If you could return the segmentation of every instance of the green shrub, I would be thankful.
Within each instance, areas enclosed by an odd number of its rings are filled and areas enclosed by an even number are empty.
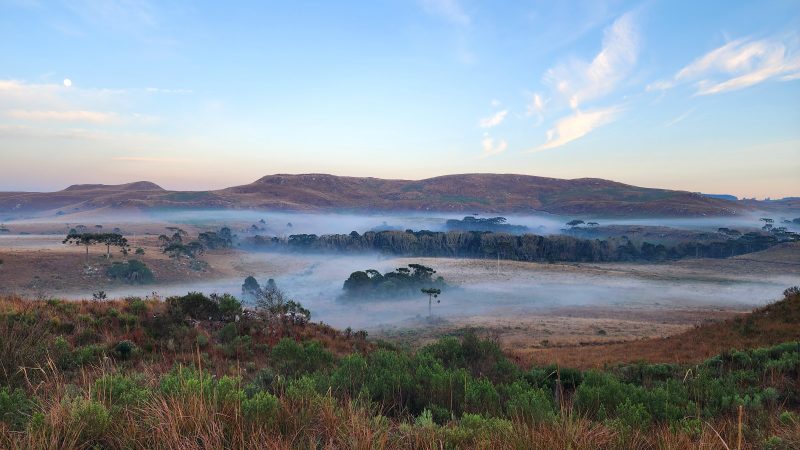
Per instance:
[[[435,427],[436,424],[434,423],[433,416],[432,412],[428,409],[424,409],[420,415],[415,418],[414,425],[421,427]]]
[[[246,421],[258,424],[266,424],[271,425],[276,422],[280,406],[279,400],[273,395],[267,392],[261,391],[250,398],[244,399],[241,404],[242,411],[242,415]]]
[[[106,375],[95,380],[93,393],[96,400],[103,402],[110,407],[111,412],[114,413],[122,409],[139,405],[143,403],[149,398],[150,392],[145,386],[144,376],[137,374],[131,376],[116,374],[114,375]]]
[[[221,328],[217,333],[217,336],[220,342],[227,344],[234,340],[238,336],[238,331],[235,323],[228,323]]]
[[[114,262],[107,270],[106,274],[109,278],[117,280],[123,280],[130,283],[148,283],[154,281],[154,276],[152,272],[143,262],[136,260],[131,260],[124,262]]]
[[[224,294],[220,296],[212,295],[212,298],[216,300],[219,306],[219,311],[225,320],[234,320],[235,317],[242,314],[242,305],[240,301],[230,294]]]
[[[294,377],[315,371],[329,368],[333,363],[333,354],[328,351],[317,341],[306,341],[301,344],[289,338],[282,338],[273,348],[271,352],[271,358],[272,364],[276,371],[282,375],[289,377]]]
[[[9,387],[0,387],[0,422],[5,422],[7,426],[14,430],[22,430],[24,427],[35,405],[33,401],[29,399],[25,392],[20,389],[12,389]]]
[[[147,303],[139,297],[130,297],[126,299],[128,306],[128,310],[131,314],[139,316],[147,312]]]
[[[70,412],[71,419],[73,427],[80,430],[81,439],[85,441],[92,441],[104,435],[111,425],[111,415],[104,405],[98,402],[91,400],[79,398],[72,401]]]
[[[122,340],[117,343],[113,348],[113,352],[116,357],[122,360],[127,360],[133,355],[137,348],[135,344],[128,340]]]
[[[499,395],[491,381],[483,379],[469,381],[466,388],[466,405],[465,410],[469,412],[474,412],[481,413],[485,415],[495,415],[498,413],[500,400]]]
[[[541,389],[531,387],[525,382],[517,381],[508,388],[507,393],[509,399],[506,404],[507,414],[512,417],[518,417],[528,422],[546,422],[555,419],[555,412],[549,394]]]
[[[780,422],[785,425],[790,425],[800,423],[800,417],[796,413],[789,411],[783,411],[779,416]]]

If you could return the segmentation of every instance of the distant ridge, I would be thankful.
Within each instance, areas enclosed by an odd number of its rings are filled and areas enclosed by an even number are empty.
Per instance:
[[[149,191],[153,190],[158,191],[165,191],[162,187],[152,182],[146,181],[138,181],[130,183],[117,185],[91,184],[78,184],[70,186],[62,190],[67,192],[72,191],[101,190],[126,190]]]
[[[252,183],[213,191],[168,191],[151,182],[143,181],[118,185],[84,184],[71,186],[62,191],[50,193],[0,193],[0,212],[6,214],[55,214],[104,208],[251,209],[296,211],[359,212],[416,211],[494,214],[526,214],[539,212],[585,217],[598,216],[679,217],[724,216],[755,208],[746,204],[690,192],[639,187],[597,178],[562,179],[513,174],[486,174],[474,173],[442,176],[419,180],[407,180],[336,176],[328,174],[280,174],[264,176]]]
[[[736,201],[740,200],[736,196],[727,194],[707,194],[701,193],[701,195],[711,198],[726,200],[732,201]]]

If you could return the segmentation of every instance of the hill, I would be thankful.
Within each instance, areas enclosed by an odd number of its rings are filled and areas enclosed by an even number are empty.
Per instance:
[[[588,368],[619,364],[639,362],[656,363],[695,363],[731,349],[749,349],[773,345],[784,342],[800,340],[800,291],[788,289],[784,299],[740,316],[717,323],[699,325],[685,332],[663,338],[645,339],[637,341],[597,345],[543,348],[532,352],[524,357],[534,364],[547,364],[555,362],[568,367]]]
[[[167,191],[152,183],[140,182],[121,185],[76,185],[55,193],[0,193],[0,213],[31,214],[82,211],[106,207],[117,208],[199,208],[268,209],[298,211],[428,211],[470,213],[530,213],[539,212],[588,216],[716,216],[733,215],[743,209],[739,203],[708,197],[698,193],[638,187],[601,179],[587,178],[570,180],[511,174],[471,174],[449,175],[420,180],[392,180],[364,177],[346,177],[322,174],[280,175],[266,176],[250,184],[213,191]]]
[[[573,449],[731,448],[734,441],[741,448],[799,448],[800,432],[797,374],[800,342],[788,342],[767,348],[726,353],[695,365],[632,365],[601,371],[583,371],[550,365],[521,369],[506,357],[496,343],[468,334],[461,339],[444,338],[413,353],[367,340],[366,332],[339,331],[275,309],[245,310],[233,296],[191,293],[180,297],[81,302],[0,297],[0,448],[125,449],[351,448],[368,449],[500,448]]]

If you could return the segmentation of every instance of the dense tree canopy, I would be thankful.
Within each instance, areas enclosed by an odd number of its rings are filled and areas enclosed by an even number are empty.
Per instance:
[[[307,234],[291,235],[287,238],[255,236],[250,241],[256,248],[308,252],[365,252],[374,251],[391,255],[430,257],[500,258],[512,260],[546,262],[656,261],[695,257],[723,258],[762,250],[784,241],[798,238],[790,233],[766,233],[748,232],[734,238],[727,238],[712,242],[686,241],[670,246],[645,242],[639,243],[627,238],[585,239],[562,235],[544,236],[532,234],[513,235],[505,233],[452,231],[446,232],[408,231],[389,231],[323,235]]]

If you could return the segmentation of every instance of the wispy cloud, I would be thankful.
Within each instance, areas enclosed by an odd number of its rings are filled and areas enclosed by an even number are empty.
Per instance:
[[[573,112],[558,120],[553,127],[547,131],[545,143],[530,151],[539,151],[559,147],[582,137],[594,130],[615,120],[622,109],[617,106],[591,109],[583,112],[581,106],[590,101],[605,98],[616,90],[618,86],[636,65],[640,49],[638,26],[635,13],[629,12],[621,16],[605,29],[601,49],[591,61],[575,60],[560,64],[548,70],[544,76],[544,81],[551,86],[555,93],[554,97],[563,108],[566,103]],[[528,108],[528,115],[537,114],[542,121],[546,102],[540,94],[534,94]]]
[[[553,129],[548,130],[547,135],[547,142],[531,150],[532,151],[538,151],[550,149],[558,147],[573,141],[584,136],[599,127],[607,124],[613,121],[620,111],[620,107],[610,107],[612,108],[599,109],[587,112],[577,111],[573,114],[563,118],[558,121]]]
[[[746,39],[737,39],[715,49],[696,59],[676,73],[672,79],[656,81],[647,86],[647,91],[666,90],[682,83],[693,82],[696,90],[695,95],[711,95],[749,87],[771,79],[786,81],[800,77],[800,56],[776,37],[758,40]]]
[[[471,21],[470,17],[464,10],[458,0],[421,0],[423,8],[429,14],[440,16],[453,23],[460,25],[469,25]]]
[[[694,112],[694,109],[690,109],[673,119],[663,125],[666,127],[670,127],[675,125],[686,119],[688,117]]]
[[[604,96],[611,92],[636,64],[639,52],[639,35],[634,13],[626,13],[616,20],[610,27],[605,30],[601,50],[591,61],[575,60],[555,66],[547,71],[544,77],[545,82],[553,87],[555,91],[566,99],[571,108],[576,109],[584,102]]]
[[[12,110],[6,112],[6,116],[17,119],[27,120],[42,121],[73,122],[107,123],[117,120],[118,116],[113,113],[94,111],[79,110],[57,111],[51,110],[47,111],[35,110]]]
[[[481,143],[483,150],[481,157],[487,157],[496,155],[501,153],[507,149],[507,143],[504,139],[500,139],[496,142],[494,138],[485,133]]]
[[[481,119],[479,122],[479,126],[482,128],[491,128],[496,126],[502,123],[508,114],[508,110],[502,110],[497,112],[493,115],[489,117]]]
[[[539,126],[544,120],[544,114],[546,105],[548,101],[543,98],[541,94],[535,93],[531,95],[530,101],[527,107],[525,116],[536,116],[537,118],[535,126]]]

